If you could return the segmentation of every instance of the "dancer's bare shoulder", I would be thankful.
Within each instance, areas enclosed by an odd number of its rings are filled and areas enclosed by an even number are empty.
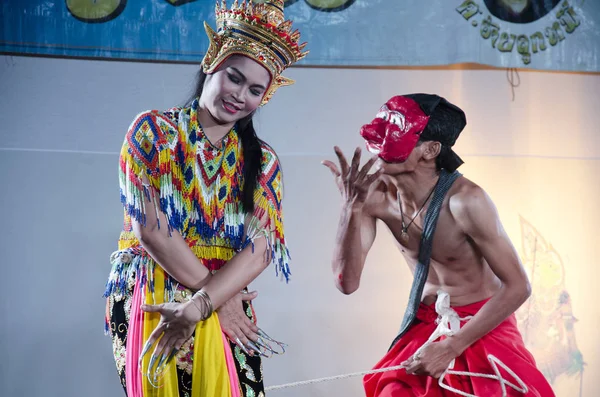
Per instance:
[[[448,209],[459,228],[468,235],[483,228],[491,227],[499,221],[496,207],[491,198],[483,188],[472,181],[465,177],[461,177],[456,181],[448,195]]]

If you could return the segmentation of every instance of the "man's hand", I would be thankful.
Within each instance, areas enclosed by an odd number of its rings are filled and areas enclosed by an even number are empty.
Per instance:
[[[400,365],[405,365],[407,374],[422,375],[430,376],[438,379],[448,367],[453,359],[460,355],[458,353],[451,345],[448,338],[439,342],[435,342],[426,347],[419,353],[411,357]]]
[[[360,147],[356,149],[350,166],[341,150],[336,146],[334,149],[339,161],[340,167],[331,161],[326,160],[321,163],[329,168],[335,178],[336,183],[344,199],[348,204],[361,206],[365,202],[370,185],[381,175],[381,170],[378,170],[372,174],[367,174],[377,159],[377,156],[373,156],[363,167],[359,169],[361,153]]]
[[[221,327],[223,331],[231,341],[237,344],[242,350],[246,351],[252,356],[254,351],[261,353],[257,349],[256,343],[258,340],[258,328],[245,314],[243,308],[243,301],[249,301],[257,297],[257,291],[246,293],[238,293],[233,297],[217,309],[218,314]]]

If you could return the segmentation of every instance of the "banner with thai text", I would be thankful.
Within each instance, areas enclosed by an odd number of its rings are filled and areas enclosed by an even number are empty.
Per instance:
[[[365,66],[428,66],[470,62],[500,67],[514,67],[570,71],[600,71],[600,0],[286,0],[285,5],[286,18],[291,19],[302,34],[301,40],[308,42],[309,55],[298,64],[304,65]],[[155,61],[200,62],[209,43],[202,26],[205,20],[214,27],[214,0],[3,0],[0,5],[2,24],[0,28],[0,52],[7,54],[28,54],[52,56]]]

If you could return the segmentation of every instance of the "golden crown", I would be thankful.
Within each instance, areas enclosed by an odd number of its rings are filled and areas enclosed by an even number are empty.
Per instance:
[[[264,95],[261,105],[267,104],[278,87],[294,84],[294,81],[280,75],[286,68],[305,57],[309,52],[302,52],[307,43],[298,44],[300,34],[298,30],[291,32],[292,22],[284,20],[284,0],[266,0],[260,1],[244,0],[240,3],[236,0],[228,11],[226,0],[222,0],[220,4],[217,0],[216,12],[217,33],[205,21],[204,26],[210,42],[209,47],[202,62],[203,71],[208,74],[213,73],[223,61],[233,54],[238,54],[246,56],[262,64],[271,73],[271,83]]]

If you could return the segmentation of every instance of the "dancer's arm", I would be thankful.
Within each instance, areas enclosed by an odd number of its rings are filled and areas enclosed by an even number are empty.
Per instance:
[[[359,288],[361,276],[365,263],[367,255],[374,242],[376,235],[376,220],[365,213],[362,208],[355,208],[352,204],[344,203],[341,212],[337,231],[332,264],[332,269],[335,279],[336,286],[343,294],[350,294],[354,292]]]
[[[211,277],[209,270],[200,262],[181,235],[176,229],[169,232],[168,222],[166,216],[155,204],[158,200],[158,194],[150,188],[150,193],[152,197],[144,195],[145,223],[143,224],[132,218],[132,225],[134,233],[144,249],[167,273],[181,284],[195,291],[200,289]],[[146,176],[142,177],[145,184],[149,184]]]
[[[276,267],[276,271],[287,279],[290,273],[289,266],[289,253],[287,249],[284,228],[282,203],[283,199],[283,177],[279,160],[274,150],[266,144],[262,143],[261,173],[258,178],[256,188],[254,192],[254,212],[246,216],[244,235],[246,247],[229,261],[214,275],[207,282],[203,288],[210,297],[215,308],[226,301],[246,286],[263,272],[270,263]]]
[[[166,216],[161,210],[155,211],[152,202],[145,197],[145,206],[153,211],[146,211],[146,223],[143,225],[132,219],[134,233],[146,251],[166,272],[182,284],[195,291],[205,287],[205,291],[209,294],[214,308],[218,308],[229,299],[239,292],[253,280],[267,267],[269,258],[266,252],[267,244],[265,237],[258,237],[254,242],[254,248],[250,245],[237,254],[213,276],[194,254],[180,234],[175,229],[169,233]],[[260,226],[265,227],[266,221]]]
[[[473,318],[469,321],[450,339],[453,347],[457,352],[461,353],[473,343],[491,331],[521,306],[531,294],[531,289],[527,276],[516,251],[511,242],[500,221],[496,208],[487,194],[480,187],[473,187],[468,191],[452,197],[450,201],[450,209],[459,226],[475,243],[493,272],[502,281],[502,287],[482,308]]]
[[[336,286],[343,294],[351,294],[358,289],[362,273],[367,255],[376,237],[376,219],[368,214],[365,207],[370,186],[380,175],[380,171],[368,175],[369,170],[377,158],[373,156],[359,171],[360,157],[360,149],[355,150],[351,166],[349,166],[343,154],[339,148],[335,146],[335,152],[339,160],[340,168],[332,162],[327,160],[322,163],[328,167],[334,176],[339,190],[342,195],[342,208],[339,221],[332,263],[332,269],[335,279]]]
[[[252,243],[238,253],[213,275],[199,262],[180,235],[174,232],[170,237],[163,227],[149,229],[140,225],[136,226],[145,249],[165,270],[183,277],[190,277],[194,289],[202,289],[208,296],[213,309],[223,308],[225,315],[219,310],[219,317],[222,329],[231,340],[239,344],[242,349],[256,349],[249,342],[256,342],[258,338],[258,327],[244,314],[240,302],[232,299],[265,269],[271,261],[271,253],[267,249],[269,245],[264,235],[257,236]],[[182,303],[166,303],[155,305],[143,305],[142,310],[149,312],[158,312],[162,318],[147,340],[142,355],[160,338],[152,354],[152,361],[162,356],[164,360],[174,349],[179,349],[182,345],[193,333],[198,322],[205,319],[209,313],[207,304],[202,297],[195,294],[190,301]],[[267,221],[262,219],[259,228],[269,227]],[[159,218],[165,216],[159,211]]]
[[[275,218],[280,216],[279,211],[274,209],[280,205],[265,200],[263,194],[256,194],[255,214],[247,216],[245,235],[256,235],[248,245],[229,260],[216,274],[212,275],[194,254],[180,234],[175,230],[169,231],[166,215],[151,201],[151,197],[144,195],[145,207],[147,209],[144,226],[139,221],[132,220],[134,232],[144,248],[162,268],[179,282],[193,290],[199,290],[203,288],[210,297],[214,308],[218,308],[248,285],[252,281],[262,273],[273,260],[271,248],[276,241],[267,241],[277,234]],[[283,235],[280,235],[279,250],[285,250]],[[156,191],[151,193],[155,196],[154,200],[158,199]],[[147,177],[142,177],[143,182],[148,183]],[[281,173],[274,177],[281,180]],[[282,186],[280,181],[275,186]],[[281,227],[279,233],[284,232]]]

